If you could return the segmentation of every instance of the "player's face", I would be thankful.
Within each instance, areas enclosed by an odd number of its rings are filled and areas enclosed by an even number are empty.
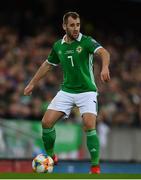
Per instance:
[[[66,31],[66,33],[69,39],[74,40],[72,39],[77,39],[79,35],[80,31],[80,19],[79,18],[75,19],[74,19],[71,17],[69,17],[68,20],[67,24],[66,24],[63,26],[65,31]]]

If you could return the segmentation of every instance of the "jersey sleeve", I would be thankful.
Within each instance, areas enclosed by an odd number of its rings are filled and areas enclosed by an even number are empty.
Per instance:
[[[53,65],[56,66],[60,63],[60,61],[57,54],[55,50],[55,46],[54,45],[50,53],[51,54],[49,54],[47,59],[48,63]]]
[[[103,47],[96,41],[96,40],[91,37],[88,37],[87,44],[88,51],[91,53],[95,53],[97,50],[98,49]]]

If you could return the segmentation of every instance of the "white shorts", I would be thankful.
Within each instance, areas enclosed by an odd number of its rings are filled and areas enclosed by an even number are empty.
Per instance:
[[[57,94],[53,99],[50,104],[49,103],[48,109],[50,109],[63,112],[66,114],[65,117],[66,119],[69,116],[71,111],[74,106],[78,107],[80,112],[81,116],[85,113],[92,113],[96,115],[97,115],[97,93],[95,92],[87,92],[74,94],[72,93],[65,92],[61,90],[57,93]]]

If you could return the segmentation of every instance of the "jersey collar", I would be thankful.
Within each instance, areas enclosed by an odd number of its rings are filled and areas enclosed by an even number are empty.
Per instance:
[[[75,40],[80,41],[81,41],[82,35],[82,33],[79,33],[79,35],[77,39]],[[64,35],[62,40],[61,43],[61,44],[65,43],[65,36],[67,35]]]

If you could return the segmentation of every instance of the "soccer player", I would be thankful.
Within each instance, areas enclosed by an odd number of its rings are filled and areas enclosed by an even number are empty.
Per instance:
[[[65,34],[63,38],[55,42],[49,55],[47,59],[40,67],[25,89],[24,91],[24,95],[30,95],[35,87],[38,83],[40,79],[46,76],[48,71],[54,66],[61,65],[63,72],[64,77],[61,86],[61,88],[57,94],[53,99],[49,105],[47,110],[42,120],[42,125],[43,131],[42,137],[47,154],[51,156],[56,164],[58,160],[57,157],[54,153],[54,146],[56,135],[54,126],[57,120],[63,117],[68,117],[74,105],[78,107],[80,111],[82,118],[84,129],[86,133],[87,141],[87,145],[91,158],[91,166],[90,173],[100,174],[99,158],[99,154],[100,148],[99,139],[96,130],[97,102],[97,88],[95,83],[93,71],[94,55],[95,54],[99,55],[102,61],[102,66],[100,76],[102,81],[106,82],[110,80],[109,69],[109,65],[110,57],[108,52],[97,42],[93,38],[89,36],[84,35],[80,33],[80,19],[79,15],[75,12],[67,12],[63,17],[63,27]]]

